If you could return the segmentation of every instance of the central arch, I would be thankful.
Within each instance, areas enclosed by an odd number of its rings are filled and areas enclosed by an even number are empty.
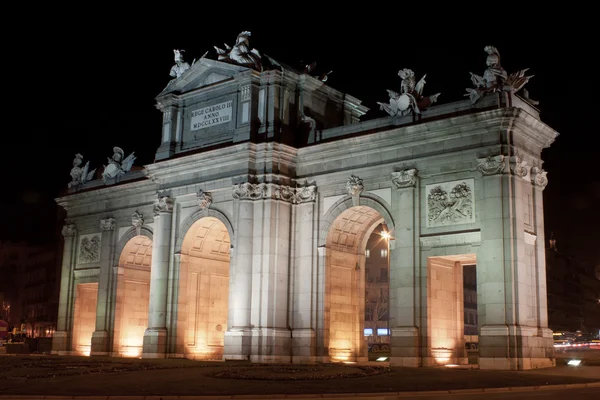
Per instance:
[[[195,221],[190,227],[184,237],[181,246],[181,251],[179,283],[179,298],[177,322],[177,352],[183,354],[187,358],[201,360],[222,360],[224,352],[224,336],[227,329],[229,289],[231,239],[227,226],[218,218],[211,216],[205,216]]]
[[[350,197],[339,201],[326,216],[327,224],[326,234],[322,236],[326,250],[324,264],[324,299],[325,305],[323,314],[324,328],[323,334],[324,344],[332,361],[366,361],[368,357],[368,347],[364,338],[365,300],[365,250],[368,239],[377,226],[384,223],[393,230],[394,226],[390,215],[379,200],[371,198],[360,198],[360,205],[356,205]]]

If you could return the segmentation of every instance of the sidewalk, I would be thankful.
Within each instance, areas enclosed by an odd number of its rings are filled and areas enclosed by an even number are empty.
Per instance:
[[[36,399],[72,399],[76,396],[102,396],[94,399],[115,399],[119,396],[138,396],[123,399],[217,399],[242,399],[325,398],[329,397],[358,399],[426,393],[484,392],[507,390],[537,389],[576,384],[580,387],[600,387],[600,366],[587,366],[571,367],[563,365],[555,368],[526,371],[482,371],[477,369],[431,368],[390,368],[385,366],[365,367],[357,365],[327,364],[307,366],[257,365],[242,362],[206,363],[180,359],[154,360],[45,356],[40,357],[2,356],[0,360],[0,400],[19,398]],[[28,395],[28,397],[15,397],[15,395]]]

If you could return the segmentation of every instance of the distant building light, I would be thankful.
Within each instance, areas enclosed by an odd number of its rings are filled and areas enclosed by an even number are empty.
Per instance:
[[[377,331],[377,335],[380,336],[385,336],[389,335],[389,330],[385,328],[378,328]]]
[[[365,328],[364,331],[364,336],[369,336],[373,335],[373,329],[371,328]]]

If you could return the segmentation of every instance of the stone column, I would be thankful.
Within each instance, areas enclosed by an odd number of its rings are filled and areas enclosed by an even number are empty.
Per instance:
[[[109,355],[109,350],[110,334],[108,331],[110,320],[110,290],[112,270],[114,242],[113,241],[113,236],[115,225],[115,221],[112,217],[100,220],[100,228],[102,232],[100,255],[100,272],[98,288],[98,295],[96,315],[96,327],[91,340],[91,350],[90,355]]]
[[[263,189],[266,194],[266,187],[247,183],[234,185],[232,196],[235,200],[234,211],[235,215],[234,222],[236,235],[233,248],[235,255],[230,261],[231,269],[229,299],[228,329],[225,335],[224,355],[225,359],[249,359],[251,343],[250,318],[252,295],[252,273],[254,230],[254,200],[263,197]]]
[[[418,183],[417,171],[413,168],[392,173],[392,181],[396,189],[392,199],[392,213],[397,225],[393,234],[394,240],[390,242],[390,306],[391,352],[390,364],[395,366],[416,367],[421,366],[421,337],[426,331],[422,325],[423,321],[418,321],[418,309],[421,303],[421,287],[419,254],[419,216]]]
[[[151,269],[150,294],[148,320],[148,327],[145,332],[143,342],[143,358],[164,358],[166,353],[167,337],[166,321],[167,309],[168,279],[171,232],[171,225],[173,206],[173,200],[167,196],[157,198],[154,205],[154,227]]]
[[[292,331],[292,363],[316,362],[316,326],[314,326],[315,310],[313,303],[313,292],[318,289],[314,286],[314,276],[316,272],[315,257],[316,245],[314,241],[316,186],[310,186],[295,189],[294,198],[293,236],[292,240],[293,252],[292,262],[290,320]]]
[[[74,224],[67,224],[63,226],[62,233],[64,237],[61,274],[59,302],[58,309],[57,328],[52,340],[52,354],[65,354],[69,349],[69,343],[72,332],[70,332],[71,326],[71,306],[74,299],[73,287],[73,279],[74,257],[76,249],[75,243],[76,233],[76,228]]]

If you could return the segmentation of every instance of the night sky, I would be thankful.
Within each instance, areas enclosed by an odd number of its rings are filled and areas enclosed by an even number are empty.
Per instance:
[[[429,21],[423,9],[414,21],[380,4],[376,14],[370,16],[357,9],[350,16],[326,15],[313,8],[298,8],[296,20],[280,14],[284,24],[274,23],[278,10],[262,10],[275,13],[273,17],[229,18],[225,3],[216,17],[207,23],[211,9],[204,8],[166,7],[152,11],[162,15],[161,20],[104,11],[72,10],[68,17],[40,13],[26,20],[26,29],[12,31],[5,49],[5,99],[9,104],[4,115],[0,163],[2,178],[0,240],[26,240],[45,243],[55,240],[56,210],[53,199],[66,188],[74,155],[80,152],[93,168],[101,168],[117,145],[128,154],[135,150],[137,165],[152,163],[161,135],[161,114],[155,107],[154,97],[169,83],[174,49],[185,49],[184,58],[189,62],[209,51],[208,58],[217,59],[213,46],[233,45],[239,31],[251,30],[250,46],[288,65],[299,67],[314,60],[322,70],[333,70],[327,84],[356,97],[371,109],[362,120],[388,115],[378,109],[377,101],[388,102],[387,89],[399,91],[398,69],[411,68],[419,78],[427,73],[424,95],[440,92],[439,104],[464,99],[465,87],[472,87],[469,72],[481,75],[485,69],[485,45],[498,47],[502,65],[509,74],[526,67],[534,76],[526,86],[532,99],[539,100],[542,120],[561,134],[552,146],[541,154],[550,181],[544,192],[546,233],[555,233],[559,250],[579,254],[594,264],[600,263],[600,215],[599,132],[596,118],[600,111],[598,97],[594,93],[599,76],[593,61],[599,53],[593,41],[595,27],[580,19],[573,29],[560,23],[559,17],[533,18],[484,14]]]

